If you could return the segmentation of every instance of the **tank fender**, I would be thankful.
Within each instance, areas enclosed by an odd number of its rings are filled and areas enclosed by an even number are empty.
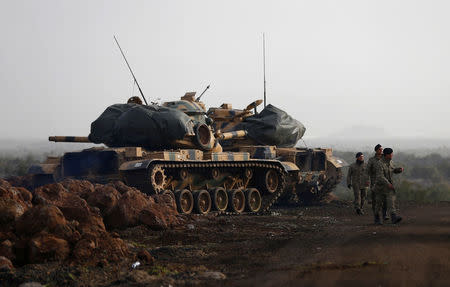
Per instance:
[[[154,159],[145,159],[147,160],[143,160],[127,161],[120,165],[119,170],[119,171],[138,170],[143,169],[147,169],[151,163],[155,161]]]
[[[44,174],[54,174],[54,172],[58,169],[59,165],[60,164],[34,164],[36,165],[32,165],[28,170],[28,174],[37,174],[35,175]]]
[[[282,161],[281,163],[285,171],[288,172],[299,171],[299,167],[295,164],[292,162],[288,162]]]
[[[328,156],[327,159],[331,164],[337,168],[341,168],[342,167],[350,165],[344,160],[340,158],[333,156]]]

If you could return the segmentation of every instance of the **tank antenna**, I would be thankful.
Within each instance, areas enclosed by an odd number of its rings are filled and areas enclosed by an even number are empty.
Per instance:
[[[135,76],[123,52],[115,35],[114,34],[114,39],[125,61],[131,73],[134,80],[144,101],[147,106],[148,104],[145,97]]]
[[[266,83],[265,66],[265,33],[263,33],[263,68],[264,84],[264,109],[266,106]]]
[[[210,88],[210,85],[208,85],[205,89],[200,95],[200,96],[196,98],[198,99],[195,99],[195,102],[199,102],[204,93]]]

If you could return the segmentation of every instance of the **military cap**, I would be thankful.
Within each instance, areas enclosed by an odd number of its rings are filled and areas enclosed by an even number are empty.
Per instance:
[[[361,156],[362,155],[364,154],[362,152],[358,152],[358,154],[357,152],[355,157],[357,158]]]
[[[383,150],[383,154],[385,155],[392,154],[393,153],[393,149],[391,148],[386,148]]]
[[[379,145],[381,144],[377,144],[374,149],[374,151],[376,151],[383,146]]]

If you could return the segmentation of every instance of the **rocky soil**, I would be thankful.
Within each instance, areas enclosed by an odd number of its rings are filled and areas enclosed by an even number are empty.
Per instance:
[[[355,215],[349,203],[336,201],[321,206],[288,208],[276,208],[268,215],[215,216],[177,215],[171,196],[147,196],[119,182],[98,186],[84,181],[67,181],[42,187],[31,192],[24,188],[13,187],[7,181],[0,181],[0,286],[16,286],[28,282],[50,286],[363,286],[449,286],[450,279],[450,203],[420,205],[412,203],[399,203],[404,220],[398,225],[386,224],[382,226],[374,226],[368,209],[363,217]]]

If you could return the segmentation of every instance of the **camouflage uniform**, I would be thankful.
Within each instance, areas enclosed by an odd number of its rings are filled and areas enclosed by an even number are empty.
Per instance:
[[[395,190],[388,187],[393,184],[393,173],[398,173],[402,172],[401,168],[395,168],[391,159],[382,158],[381,160],[377,161],[375,166],[376,172],[376,178],[375,183],[374,190],[376,194],[376,205],[375,214],[379,216],[380,210],[381,212],[383,202],[386,202],[388,211],[389,211],[393,220],[394,220],[396,216],[395,199]]]
[[[347,184],[352,186],[354,194],[354,207],[357,212],[362,211],[365,201],[367,193],[368,178],[366,168],[367,170],[367,165],[363,162],[361,163],[355,162],[350,165],[347,176]]]
[[[381,154],[378,158],[376,154],[374,156],[370,158],[367,164],[367,168],[368,176],[370,179],[370,188],[372,204],[372,209],[375,216],[376,213],[376,194],[375,190],[376,174],[376,164],[381,160],[382,156]],[[385,200],[382,204],[383,218],[386,218],[387,209]]]

